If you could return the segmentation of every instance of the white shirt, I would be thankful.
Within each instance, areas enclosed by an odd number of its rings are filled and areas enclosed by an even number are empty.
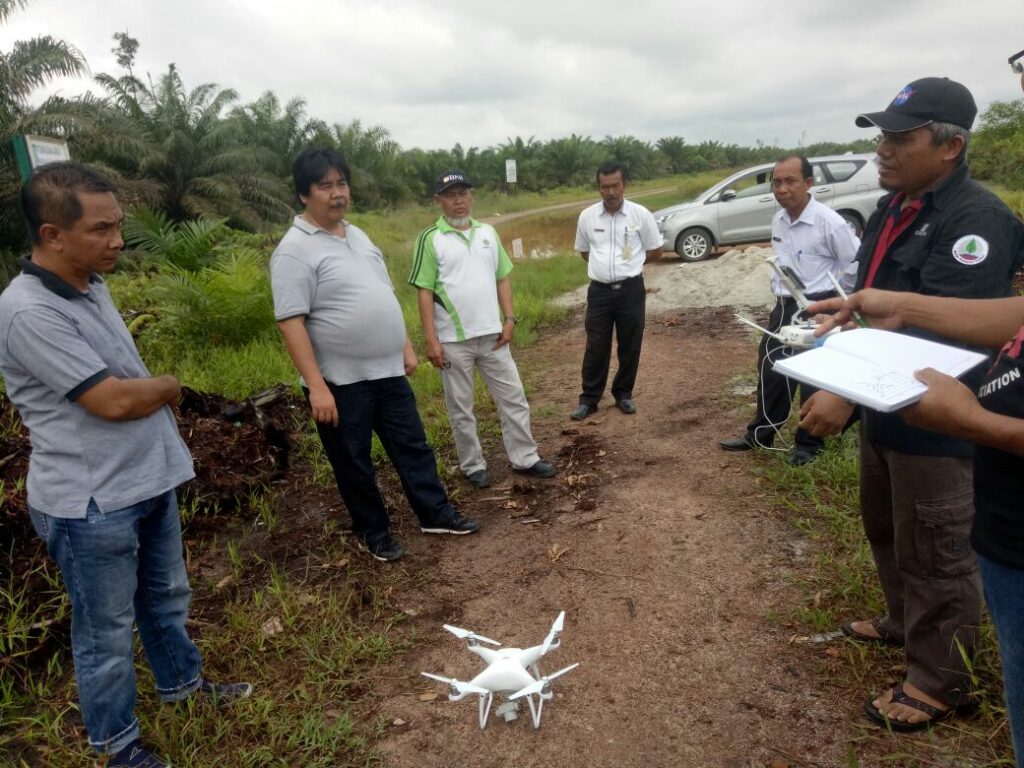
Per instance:
[[[646,252],[661,248],[664,240],[650,211],[642,206],[624,199],[619,210],[613,215],[606,211],[603,200],[585,209],[579,216],[575,247],[580,253],[588,253],[588,275],[591,280],[603,283],[614,283],[642,274]]]
[[[782,209],[775,214],[772,223],[772,247],[780,266],[789,266],[805,285],[804,295],[835,291],[828,274],[835,276],[844,290],[852,290],[856,276],[855,260],[860,242],[850,225],[836,212],[812,197],[795,222],[791,220],[788,211]],[[774,271],[771,280],[773,295],[784,297],[791,295]]]

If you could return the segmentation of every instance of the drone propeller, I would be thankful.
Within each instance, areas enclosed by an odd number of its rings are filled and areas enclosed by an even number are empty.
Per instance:
[[[486,643],[497,646],[502,644],[494,640],[461,628],[446,624],[442,627],[461,639],[466,639],[472,642],[477,641]]]
[[[542,693],[547,685],[556,678],[570,671],[579,666],[579,662],[572,665],[550,675],[545,676],[527,686],[508,697],[511,700],[523,697]]]
[[[565,611],[561,611],[552,626],[542,645],[540,653],[542,657],[546,653],[557,640],[564,626]]]
[[[434,680],[445,683],[450,686],[460,695],[464,695],[473,693],[481,695],[488,695],[490,691],[480,686],[475,685],[471,683],[460,681],[452,678],[448,678],[430,673],[422,672],[421,675]]]

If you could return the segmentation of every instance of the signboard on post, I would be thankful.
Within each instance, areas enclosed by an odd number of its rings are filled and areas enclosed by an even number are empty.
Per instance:
[[[506,173],[506,182],[509,184],[517,184],[517,164],[515,159],[506,159],[505,163]]]
[[[49,163],[70,160],[71,156],[67,142],[61,139],[30,135],[15,135],[12,140],[20,176],[24,182],[35,169]]]
[[[516,238],[512,240],[513,258],[518,259],[522,259],[524,256],[524,251],[523,242],[522,238]]]

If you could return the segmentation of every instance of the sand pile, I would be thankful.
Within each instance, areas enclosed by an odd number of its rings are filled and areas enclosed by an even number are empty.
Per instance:
[[[723,306],[754,307],[769,306],[775,302],[770,290],[771,269],[764,260],[773,253],[770,248],[748,247],[743,251],[734,249],[716,258],[696,263],[680,263],[671,257],[659,263],[648,265],[645,270],[645,283],[648,289],[647,310],[651,314],[682,308]],[[568,306],[577,306],[586,303],[586,285],[560,298],[559,303]]]

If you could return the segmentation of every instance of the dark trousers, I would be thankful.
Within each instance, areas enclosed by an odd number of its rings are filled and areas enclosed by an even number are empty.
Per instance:
[[[795,390],[799,387],[801,405],[819,390],[804,384],[799,384],[774,371],[772,365],[777,360],[794,354],[794,350],[781,344],[778,340],[766,334],[762,334],[758,350],[758,383],[756,397],[756,414],[747,427],[747,432],[761,447],[771,447],[778,432],[787,422],[790,416]],[[795,300],[787,297],[778,299],[769,317],[767,329],[775,333],[784,326],[791,324],[799,309]],[[816,454],[824,448],[824,440],[798,428],[795,434],[795,446]],[[816,301],[837,295],[830,292],[807,297]]]
[[[642,275],[611,285],[591,281],[588,289],[585,325],[587,337],[582,369],[582,390],[579,400],[580,404],[596,405],[602,397],[607,382],[611,356],[612,334],[614,329],[617,346],[618,369],[612,383],[611,392],[616,401],[632,396],[638,369],[644,329],[646,294]]]
[[[438,477],[435,455],[427,443],[413,392],[405,377],[393,377],[342,385],[328,384],[337,405],[339,416],[338,426],[317,422],[316,427],[334,474],[339,492],[352,517],[353,534],[373,543],[389,531],[389,517],[375,479],[375,472],[371,457],[372,434],[376,433],[385,451],[396,470],[411,508],[422,523],[429,524],[448,517],[452,512],[445,490]]]
[[[875,561],[888,612],[881,623],[885,634],[904,639],[907,663],[907,681],[944,703],[955,707],[971,688],[970,676],[962,653],[972,660],[981,619],[981,587],[978,567],[968,539],[974,512],[972,458],[904,454],[869,442],[861,437],[860,505],[865,531]]]

